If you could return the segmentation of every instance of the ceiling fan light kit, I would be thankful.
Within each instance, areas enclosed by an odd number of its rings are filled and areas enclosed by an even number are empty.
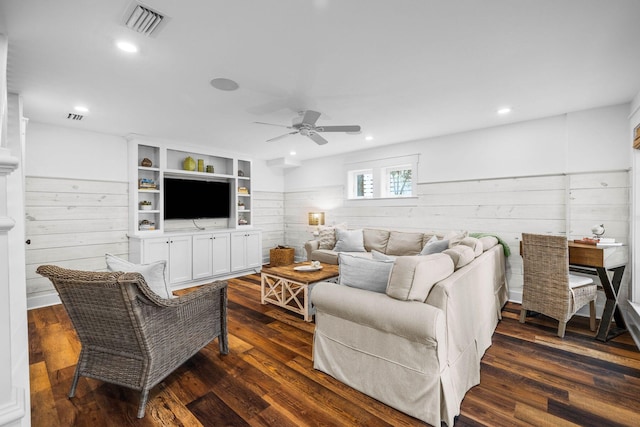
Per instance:
[[[299,115],[292,120],[292,125],[290,126],[261,122],[253,122],[259,124],[282,127],[289,129],[293,129],[293,131],[267,140],[267,142],[275,141],[286,137],[290,135],[299,134],[307,137],[319,145],[325,145],[328,141],[318,133],[324,132],[334,132],[357,133],[361,132],[361,127],[357,125],[320,126],[316,126],[316,122],[322,113],[311,110],[306,110],[299,113]]]

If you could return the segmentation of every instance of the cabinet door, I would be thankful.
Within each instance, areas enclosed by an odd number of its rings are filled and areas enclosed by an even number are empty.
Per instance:
[[[246,234],[246,241],[245,245],[246,255],[245,254],[246,266],[248,268],[257,268],[261,267],[262,263],[262,256],[261,233],[259,232],[250,232]]]
[[[219,275],[229,273],[231,265],[230,256],[230,233],[225,233],[223,234],[213,234],[213,241],[212,257],[213,267],[213,275]]]
[[[154,238],[152,239],[144,239],[142,245],[143,247],[141,263],[148,264],[157,261],[163,260],[168,262],[169,258],[169,238]]]
[[[193,250],[192,275],[194,280],[207,278],[213,276],[213,235],[209,234],[199,235],[197,234],[193,236]]]
[[[245,257],[246,253],[246,233],[231,233],[231,271],[237,271],[242,270],[246,268],[246,261]]]
[[[256,231],[252,232],[231,233],[231,271],[238,271],[251,268],[257,268],[261,266],[261,233]]]
[[[192,240],[191,236],[178,236],[170,238],[169,253],[169,282],[172,284],[188,281],[192,279]]]

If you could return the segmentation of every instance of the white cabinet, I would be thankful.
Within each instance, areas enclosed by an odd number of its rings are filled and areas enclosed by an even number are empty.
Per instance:
[[[231,271],[237,271],[261,267],[261,233],[256,231],[248,231],[246,232],[239,232],[231,233]]]
[[[192,256],[192,241],[191,236],[173,236],[166,237],[142,239],[142,249],[140,257],[130,257],[133,262],[145,263],[145,264],[163,260],[167,262],[167,270],[169,282],[171,284],[184,282],[192,280],[192,268],[191,264]],[[131,249],[131,253],[137,253],[137,250]]]
[[[213,235],[211,234],[193,235],[193,244],[192,277],[195,280],[202,279],[213,276]]]
[[[213,275],[217,275],[226,274],[230,272],[231,263],[230,258],[230,233],[219,233],[217,234],[213,234],[212,264],[213,270]]]
[[[230,233],[216,233],[208,234],[193,235],[193,260],[192,264],[193,272],[193,280],[205,279],[213,276],[225,274],[230,272]]]
[[[169,280],[171,284],[184,282],[192,280],[192,236],[173,236],[169,238]]]
[[[130,262],[141,263],[150,263],[156,261],[163,260],[167,262],[167,280],[172,285],[184,285],[193,282],[203,283],[207,280],[223,276],[237,276],[248,270],[253,269],[257,271],[262,265],[262,245],[261,232],[257,230],[242,232],[223,229],[219,231],[205,231],[166,233],[162,236],[134,236],[130,237],[129,256]]]
[[[141,258],[133,261],[146,264],[161,260],[168,261],[169,257],[169,238],[154,238],[144,239],[142,245],[143,248]],[[133,253],[136,251],[129,251]]]

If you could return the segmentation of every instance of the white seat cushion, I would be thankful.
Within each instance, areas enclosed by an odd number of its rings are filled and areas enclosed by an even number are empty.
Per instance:
[[[570,274],[569,275],[569,282],[570,288],[574,288],[590,284],[594,283],[592,278]]]

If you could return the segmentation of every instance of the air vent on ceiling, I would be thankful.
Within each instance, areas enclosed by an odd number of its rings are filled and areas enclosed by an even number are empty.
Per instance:
[[[163,15],[144,6],[134,3],[133,8],[130,14],[126,15],[125,20],[125,25],[129,28],[144,35],[149,36],[154,32],[165,18]]]
[[[84,116],[79,114],[72,113],[68,113],[67,119],[79,121],[83,119]]]

